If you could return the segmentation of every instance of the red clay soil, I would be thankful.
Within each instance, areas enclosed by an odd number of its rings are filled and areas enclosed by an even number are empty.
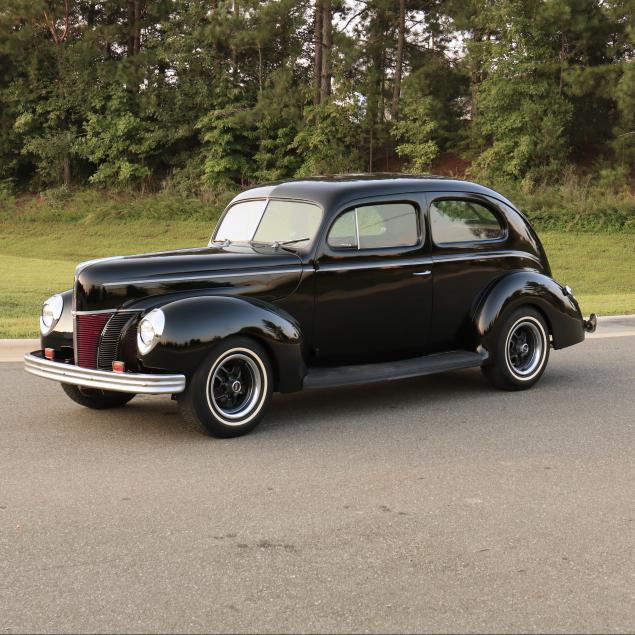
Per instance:
[[[460,178],[464,178],[467,170],[470,165],[470,161],[466,160],[451,152],[441,154],[431,163],[430,173],[442,176],[451,176]]]

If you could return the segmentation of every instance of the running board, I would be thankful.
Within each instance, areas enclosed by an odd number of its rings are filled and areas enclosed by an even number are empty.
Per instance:
[[[313,367],[309,369],[303,383],[303,389],[316,389],[401,379],[439,373],[452,370],[480,367],[487,358],[487,353],[479,353],[459,350],[388,362],[334,367]]]

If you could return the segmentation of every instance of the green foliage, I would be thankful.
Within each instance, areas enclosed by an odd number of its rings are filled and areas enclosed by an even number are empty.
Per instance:
[[[296,173],[300,166],[301,160],[297,152],[293,148],[294,141],[302,125],[302,117],[303,95],[291,73],[285,69],[275,73],[269,86],[259,95],[258,100],[251,114],[251,119],[254,123],[254,137],[259,146],[254,156],[255,168],[254,176],[257,181],[272,181],[291,176]]]
[[[186,196],[169,190],[143,195],[134,191],[122,189],[110,190],[91,188],[75,190],[62,186],[42,191],[36,196],[7,197],[3,202],[0,197],[0,223],[19,222],[29,223],[36,222],[69,223],[85,225],[116,223],[117,227],[125,222],[140,221],[151,223],[155,221],[181,221],[190,220],[214,223],[235,192],[220,191],[203,197]],[[115,226],[114,231],[119,231]]]
[[[431,137],[436,128],[436,124],[430,115],[431,104],[429,99],[422,99],[406,94],[402,100],[401,111],[401,118],[394,123],[391,133],[394,138],[400,142],[396,148],[398,156],[407,160],[404,167],[414,172],[427,172],[432,161],[438,153],[438,147]]]
[[[511,180],[494,180],[486,183],[506,196],[523,211],[538,230],[574,231],[635,234],[635,200],[629,190],[619,183],[619,174],[604,169],[599,179],[596,175],[583,177],[577,176],[573,171],[567,170],[557,184],[534,183],[528,179],[523,182]]]
[[[355,102],[338,103],[334,100],[329,100],[317,106],[308,108],[305,113],[305,123],[303,128],[296,136],[292,147],[303,161],[297,172],[298,177],[320,174],[332,174],[361,171],[363,167],[363,159],[358,149],[361,135],[361,110],[359,104]]]
[[[197,124],[197,128],[201,131],[201,136],[204,143],[204,178],[207,185],[211,187],[228,187],[234,181],[244,183],[247,175],[252,169],[252,163],[244,148],[249,146],[249,135],[244,126],[244,118],[245,110],[238,106],[228,106],[230,107],[213,110],[202,117]]]
[[[462,154],[474,163],[472,173],[485,178],[503,178],[531,184],[559,181],[570,164],[587,173],[599,165],[613,174],[601,178],[614,189],[631,180],[635,164],[635,31],[632,18],[635,0],[492,0],[406,1],[403,47],[399,45],[399,3],[389,0],[345,0],[332,3],[332,45],[323,45],[325,82],[314,72],[317,35],[314,31],[314,2],[289,0],[107,0],[4,0],[0,11],[0,180],[11,179],[15,192],[87,185],[210,196],[257,182],[310,174],[370,170],[426,170],[436,154]]]
[[[90,182],[98,184],[118,183],[127,184],[151,175],[151,171],[143,162],[144,156],[148,151],[147,135],[150,131],[147,125],[130,111],[130,100],[125,90],[117,90],[105,101],[103,112],[91,112],[88,116],[85,125],[85,134],[81,148],[81,155],[91,161],[97,168],[90,178]]]

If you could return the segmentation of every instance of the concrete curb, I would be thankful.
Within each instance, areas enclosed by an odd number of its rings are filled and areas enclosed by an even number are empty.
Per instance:
[[[614,316],[598,317],[598,326],[595,334],[587,334],[588,339],[597,339],[614,337],[635,336],[635,315],[623,315],[621,316]],[[40,347],[40,339],[0,339],[0,362],[21,362],[23,358],[24,354],[36,350]]]
[[[40,339],[0,339],[0,362],[15,362],[22,361],[24,355],[32,351],[40,348]]]

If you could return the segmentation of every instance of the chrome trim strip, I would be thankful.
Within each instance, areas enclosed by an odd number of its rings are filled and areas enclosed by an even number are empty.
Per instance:
[[[528,253],[514,250],[502,252],[483,252],[485,253],[471,252],[468,254],[456,254],[438,255],[421,259],[395,260],[357,264],[342,264],[328,263],[320,265],[318,271],[339,271],[388,268],[391,267],[399,267],[425,265],[432,265],[436,263],[468,261],[472,261],[484,259],[519,258],[529,259],[541,265],[540,259]]]
[[[223,273],[212,271],[208,273],[195,276],[171,276],[133,280],[126,280],[114,282],[107,282],[102,285],[105,287],[110,287],[131,285],[155,283],[176,282],[186,282],[204,280],[208,280],[212,281],[217,278],[238,277],[245,277],[253,275],[270,275],[279,274],[302,273],[303,269],[299,266],[291,269],[247,270],[236,272]]]
[[[413,275],[416,276],[427,276],[432,274],[431,270],[424,270],[426,271],[418,272],[413,272]]]
[[[540,264],[540,259],[530,253],[513,250],[508,251],[486,252],[472,252],[464,254],[443,254],[434,256],[434,262],[455,262],[470,260],[495,259],[506,258],[522,258],[532,260]]]
[[[121,313],[130,313],[141,312],[143,309],[119,309],[114,308],[110,309],[99,310],[89,311],[78,311],[72,310],[71,313],[73,315],[87,315],[107,313],[114,313],[112,314]]]
[[[322,264],[317,271],[343,271],[354,270],[373,269],[390,268],[410,266],[432,265],[432,258],[429,257],[424,259],[410,260],[395,260],[357,264],[342,264],[330,263]]]
[[[158,374],[118,373],[86,368],[54,361],[43,358],[32,353],[24,355],[25,370],[36,376],[65,383],[90,388],[139,394],[172,394],[184,392],[186,384],[185,374]]]

